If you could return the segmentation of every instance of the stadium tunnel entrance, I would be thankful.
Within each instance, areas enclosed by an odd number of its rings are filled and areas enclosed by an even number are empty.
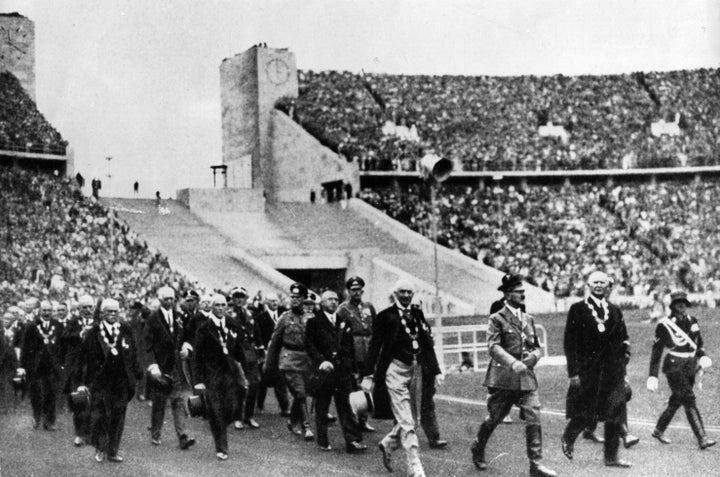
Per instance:
[[[315,292],[320,293],[326,290],[336,291],[341,301],[343,299],[342,292],[344,289],[346,270],[344,267],[343,269],[278,269],[279,272],[289,277],[294,281],[302,283]]]

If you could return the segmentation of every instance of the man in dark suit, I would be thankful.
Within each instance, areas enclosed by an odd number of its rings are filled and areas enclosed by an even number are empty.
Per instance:
[[[632,465],[618,457],[619,441],[627,397],[625,385],[626,367],[630,357],[630,345],[627,330],[620,309],[605,299],[611,282],[605,273],[596,270],[588,278],[590,294],[586,299],[573,304],[569,309],[564,336],[564,345],[570,382],[568,406],[574,409],[566,426],[562,439],[562,451],[568,459],[572,459],[575,441],[581,432],[594,422],[604,420],[604,451],[605,465],[613,467],[627,468]]]
[[[315,404],[316,441],[321,450],[331,450],[328,435],[328,414],[330,403],[333,398],[344,437],[347,453],[358,453],[367,450],[367,446],[362,443],[362,431],[354,417],[349,402],[349,395],[357,385],[353,373],[357,368],[354,357],[352,330],[345,321],[340,320],[336,313],[339,299],[334,291],[325,291],[321,298],[321,311],[317,312],[314,317],[307,322],[305,333],[305,341],[313,372],[320,372],[322,377],[318,388],[314,390]]]
[[[242,380],[240,367],[244,364],[245,357],[238,336],[238,330],[233,320],[226,319],[227,303],[223,295],[214,295],[212,304],[213,310],[211,317],[198,329],[194,346],[193,375],[196,382],[195,391],[205,394],[208,419],[215,444],[217,458],[224,461],[228,459],[228,447],[227,426],[235,419],[242,405],[238,398]]]
[[[212,309],[213,295],[203,295],[199,300],[197,311],[190,317],[188,324],[185,328],[185,341],[188,345],[187,349],[192,350],[194,348],[197,332],[202,325],[206,322],[209,321],[212,314]]]
[[[275,293],[268,293],[265,298],[264,310],[255,317],[258,325],[263,346],[267,350],[273,333],[281,315],[287,310],[279,305],[279,296]],[[261,368],[261,379],[258,387],[257,400],[257,408],[260,413],[264,410],[264,405],[268,387],[273,387],[275,396],[277,400],[282,416],[289,417],[289,403],[287,387],[280,376],[262,372],[262,365]]]
[[[98,463],[106,459],[111,462],[122,462],[123,458],[118,453],[120,443],[123,431],[127,405],[133,396],[137,380],[142,374],[137,358],[137,350],[132,331],[127,324],[119,324],[119,303],[112,299],[104,299],[100,306],[102,321],[94,325],[84,338],[79,362],[77,379],[81,384],[77,391],[90,392],[91,425],[91,442],[96,450],[95,458]]]
[[[410,402],[410,394],[414,377],[421,374],[436,381],[437,387],[443,383],[443,377],[435,353],[430,328],[422,314],[410,307],[415,288],[409,281],[400,279],[395,285],[394,294],[396,303],[379,313],[374,323],[366,362],[364,368],[366,375],[361,385],[366,392],[372,389],[375,408],[374,417],[378,419],[394,419],[395,423],[394,427],[379,443],[384,465],[388,471],[392,471],[391,453],[402,445],[406,454],[408,474],[414,477],[421,477],[425,475],[419,456],[418,443]]]
[[[525,291],[522,279],[519,275],[512,275],[503,281],[501,288],[505,296],[505,304],[499,311],[491,315],[488,320],[487,342],[490,358],[484,384],[488,389],[487,407],[488,415],[479,428],[477,437],[471,448],[473,462],[479,470],[486,470],[485,448],[494,430],[503,420],[514,404],[522,410],[525,418],[525,429],[528,457],[530,461],[530,475],[534,477],[556,477],[556,473],[542,464],[542,433],[540,419],[540,403],[537,380],[533,369],[542,355],[535,328],[533,317],[523,312],[525,297]]]
[[[45,430],[56,431],[55,423],[56,417],[58,382],[60,378],[60,369],[62,365],[61,346],[61,328],[57,321],[52,318],[52,304],[48,301],[41,301],[40,306],[40,316],[31,324],[26,327],[23,339],[21,355],[21,367],[28,377],[30,399],[33,411],[35,430],[42,424]]]
[[[6,312],[0,321],[0,414],[7,413],[14,400],[10,390],[10,382],[16,376],[17,364],[17,359],[14,351],[12,347],[12,332],[7,331],[16,320],[12,313]]]
[[[167,402],[170,401],[175,430],[179,440],[179,448],[186,450],[195,443],[195,439],[188,435],[186,424],[187,415],[184,400],[189,390],[188,368],[183,369],[184,362],[188,357],[188,350],[182,348],[185,341],[183,324],[174,308],[175,293],[172,288],[165,286],[157,290],[161,306],[146,321],[144,332],[143,351],[147,354],[148,370],[152,386],[151,443],[156,446],[161,444],[161,434]],[[164,385],[157,385],[164,380]]]
[[[80,384],[78,380],[80,376],[79,369],[83,340],[95,323],[93,315],[94,307],[94,299],[88,295],[82,295],[78,301],[78,314],[71,318],[63,333],[64,359],[67,381],[64,387],[64,391],[68,396],[69,408],[72,409],[70,395]],[[75,433],[74,446],[83,446],[90,436],[90,411],[89,407],[73,409],[73,424]]]

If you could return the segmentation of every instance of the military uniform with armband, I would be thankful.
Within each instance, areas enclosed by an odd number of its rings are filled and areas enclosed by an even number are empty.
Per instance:
[[[652,348],[649,376],[646,387],[653,392],[658,388],[658,375],[663,349],[668,348],[662,368],[666,376],[672,393],[667,406],[659,418],[652,436],[665,445],[672,442],[663,435],[673,417],[680,406],[685,408],[687,419],[698,441],[700,449],[705,449],[717,443],[706,436],[702,420],[696,405],[696,399],[693,389],[697,373],[709,367],[713,363],[705,352],[699,325],[695,317],[686,314],[686,310],[690,303],[685,292],[679,291],[671,294],[671,315],[660,320],[656,326],[654,342]]]

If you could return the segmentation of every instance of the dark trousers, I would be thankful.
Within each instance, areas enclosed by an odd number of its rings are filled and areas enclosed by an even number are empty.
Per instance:
[[[278,377],[274,382],[270,383],[267,382],[267,376],[261,375],[261,380],[258,386],[257,395],[257,408],[262,411],[263,410],[269,384],[273,387],[275,396],[279,406],[281,413],[286,413],[289,407],[289,403],[287,386],[282,378]]]
[[[228,444],[227,427],[232,421],[237,420],[242,408],[242,400],[244,397],[244,392],[240,392],[241,387],[237,385],[236,379],[230,374],[218,376],[218,380],[207,387],[206,394],[207,417],[214,440],[216,452],[228,453]]]
[[[109,456],[117,456],[123,431],[129,395],[127,386],[122,386],[100,390],[94,389],[91,393],[91,443],[100,452],[104,452]]]
[[[672,372],[666,374],[671,393],[667,406],[659,418],[656,426],[659,431],[664,432],[673,418],[676,412],[681,406],[685,407],[686,413],[688,416],[692,409],[696,409],[696,398],[693,389],[695,378],[694,368],[689,367],[685,369],[680,368],[679,372]],[[692,419],[688,418],[689,422]]]
[[[29,394],[34,418],[37,426],[44,421],[44,425],[54,425],[56,418],[56,414],[58,383],[58,376],[51,372],[32,376],[29,381]]]
[[[244,399],[244,420],[248,420],[254,417],[260,381],[260,372],[258,362],[251,362],[246,364],[245,376],[248,383],[248,387]]]
[[[349,402],[349,394],[352,390],[352,381],[345,379],[333,384],[332,377],[327,384],[322,386],[317,392],[315,396],[315,418],[317,441],[318,445],[325,447],[329,445],[328,430],[328,415],[331,399],[335,399],[335,406],[345,441],[348,443],[362,440],[362,432],[357,421],[354,418]]]
[[[179,385],[174,383],[174,388],[170,393],[155,389],[152,393],[151,430],[151,435],[153,439],[159,439],[164,421],[166,407],[169,400],[170,402],[176,434],[180,437],[187,434],[185,424],[187,416],[184,400],[184,395],[181,389],[176,389]]]

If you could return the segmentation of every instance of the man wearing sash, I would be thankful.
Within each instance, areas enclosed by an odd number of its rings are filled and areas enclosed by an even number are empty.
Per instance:
[[[530,461],[529,475],[540,477],[555,477],[556,473],[542,464],[542,432],[540,418],[540,404],[537,381],[534,369],[542,354],[536,333],[533,317],[524,312],[525,291],[521,275],[511,275],[503,279],[500,289],[505,295],[504,307],[489,317],[487,337],[489,354],[491,358],[486,375],[484,384],[488,389],[487,407],[488,415],[480,427],[476,439],[471,448],[473,462],[479,470],[486,470],[485,449],[488,441],[496,427],[501,423],[514,404],[524,413],[527,455]]]
[[[679,406],[684,406],[687,419],[698,441],[700,449],[705,449],[717,443],[706,436],[702,420],[696,405],[696,398],[693,391],[696,373],[711,366],[712,362],[705,352],[699,326],[695,317],[689,316],[686,312],[690,303],[685,292],[678,291],[671,294],[670,316],[660,320],[655,329],[655,340],[652,347],[649,377],[647,381],[647,389],[653,392],[657,391],[660,362],[664,348],[668,349],[662,369],[665,374],[672,393],[667,406],[659,418],[652,436],[664,444],[671,444],[670,440],[663,435]]]
[[[564,345],[570,382],[569,394],[574,394],[568,405],[575,407],[566,426],[562,439],[562,451],[568,459],[573,459],[574,443],[581,432],[596,421],[604,421],[604,457],[606,466],[628,468],[631,464],[619,458],[618,453],[623,416],[626,411],[626,393],[625,384],[626,368],[630,355],[630,342],[621,310],[605,299],[611,282],[604,272],[595,271],[587,278],[591,293],[586,299],[573,304],[569,309],[564,336]]]
[[[26,327],[21,352],[21,374],[27,373],[29,386],[29,391],[34,420],[34,428],[38,429],[41,424],[47,431],[55,431],[58,383],[60,378],[61,358],[61,346],[60,339],[62,331],[60,325],[52,316],[52,304],[48,301],[41,301],[40,306],[40,316]]]

